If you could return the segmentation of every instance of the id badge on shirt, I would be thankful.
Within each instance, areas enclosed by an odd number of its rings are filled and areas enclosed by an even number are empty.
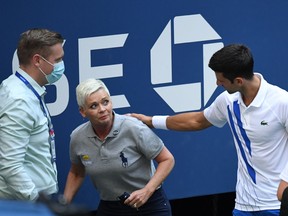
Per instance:
[[[49,130],[50,140],[51,153],[52,159],[52,163],[56,161],[56,155],[55,140],[55,135],[53,127],[53,126],[52,124]]]

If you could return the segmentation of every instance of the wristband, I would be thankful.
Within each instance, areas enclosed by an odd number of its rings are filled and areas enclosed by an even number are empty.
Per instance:
[[[168,130],[168,129],[166,125],[166,120],[168,116],[153,116],[152,119],[152,124],[154,128]]]

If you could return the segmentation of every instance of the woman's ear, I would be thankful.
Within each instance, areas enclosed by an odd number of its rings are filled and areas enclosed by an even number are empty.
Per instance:
[[[84,108],[83,107],[79,107],[79,111],[83,118],[86,118],[86,114]]]

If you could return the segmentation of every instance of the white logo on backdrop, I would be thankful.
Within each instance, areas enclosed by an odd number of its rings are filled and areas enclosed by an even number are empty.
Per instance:
[[[97,50],[113,48],[123,47],[129,34],[119,34],[117,35],[102,36],[87,38],[82,38],[78,40],[79,42],[79,83],[89,78],[94,77],[98,79],[110,78],[117,77],[123,77],[123,64],[118,64],[99,66],[91,66],[91,50]],[[111,95],[111,100],[113,101],[113,105],[114,109],[126,107],[131,107],[128,101],[124,95]]]
[[[174,44],[178,44],[198,42],[218,39],[222,39],[216,32],[200,14],[194,15],[180,16],[174,17],[174,31],[171,30],[171,19],[168,23],[155,43],[151,50],[151,83],[155,85],[158,84],[163,84],[172,83],[172,34],[174,32]],[[202,87],[200,82],[196,83],[189,83],[178,85],[169,85],[161,87],[155,87],[154,89],[159,95],[170,107],[175,112],[180,112],[201,109],[201,89]],[[214,72],[208,67],[208,63],[213,53],[223,47],[223,43],[209,43],[203,44],[203,79],[204,105],[205,105],[217,87]],[[187,101],[187,94],[192,99]],[[190,73],[194,73],[192,69]],[[174,73],[173,76],[177,76]]]

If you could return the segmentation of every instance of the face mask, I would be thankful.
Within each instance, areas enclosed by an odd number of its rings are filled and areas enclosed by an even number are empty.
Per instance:
[[[53,71],[48,75],[45,74],[43,70],[39,67],[39,69],[45,76],[49,84],[55,83],[57,81],[61,78],[65,70],[64,60],[63,62],[63,60],[55,64],[50,63],[49,61],[44,58],[45,57],[40,56],[41,58],[54,67]]]

